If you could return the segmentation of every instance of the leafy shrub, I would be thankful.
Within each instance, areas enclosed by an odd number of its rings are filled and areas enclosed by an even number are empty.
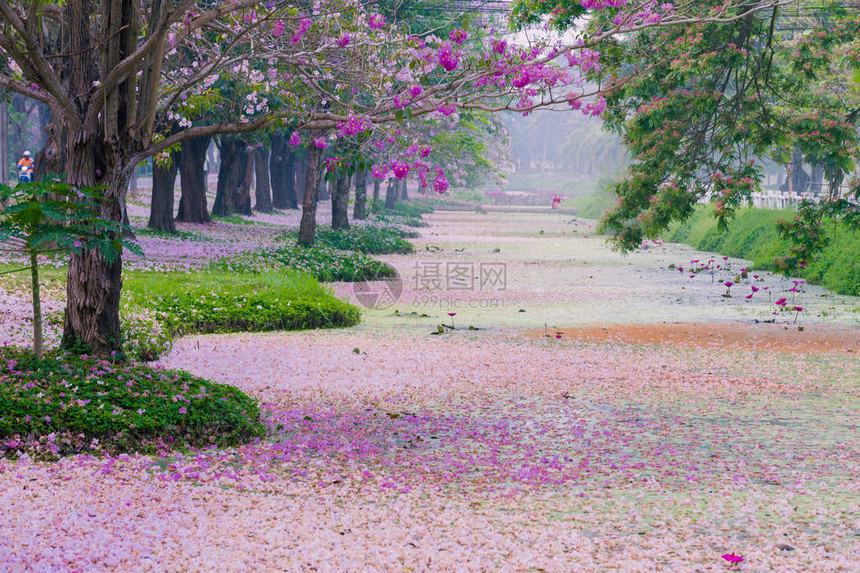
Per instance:
[[[321,247],[329,247],[340,250],[349,251],[356,251],[367,254],[408,254],[414,252],[414,246],[402,237],[408,232],[395,225],[380,226],[368,225],[353,226],[345,230],[338,230],[326,227],[317,229],[315,244]],[[286,236],[290,240],[294,240],[298,233],[292,233]]]
[[[149,308],[132,307],[126,303],[120,310],[121,331],[123,338],[123,351],[129,359],[136,361],[154,361],[171,350],[173,338],[161,319],[159,313]]]
[[[316,246],[310,248],[293,245],[286,245],[278,248],[261,250],[255,253],[247,253],[218,261],[212,267],[240,272],[262,272],[272,270],[288,270],[309,275],[322,282],[332,282],[336,281],[353,282],[367,280],[383,280],[396,277],[398,273],[390,266],[361,253],[338,250],[333,248]]]
[[[91,451],[120,452],[138,451],[151,452],[161,445],[204,447],[212,445],[226,446],[245,442],[265,435],[259,408],[254,400],[235,387],[211,382],[187,373],[138,365],[119,365],[85,356],[65,353],[48,353],[40,360],[28,353],[3,346],[0,350],[0,454],[11,457],[24,452],[41,457],[47,457]]]
[[[393,208],[386,208],[382,202],[371,202],[371,218],[380,222],[396,225],[402,225],[410,227],[423,227],[429,225],[421,217],[424,213],[428,213],[434,211],[432,207],[415,203],[396,202]]]
[[[125,291],[130,304],[139,307],[146,306],[155,312],[160,323],[172,334],[312,329],[356,325],[361,317],[358,309],[336,298],[312,278],[291,273],[251,274],[197,272],[171,274],[142,272],[130,274]]]

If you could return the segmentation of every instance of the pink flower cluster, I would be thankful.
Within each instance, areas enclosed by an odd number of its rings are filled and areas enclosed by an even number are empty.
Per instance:
[[[338,134],[340,137],[353,136],[365,131],[369,130],[372,126],[371,122],[366,119],[352,116],[345,122],[340,122],[338,125]]]
[[[439,64],[447,71],[452,71],[457,68],[459,62],[457,53],[448,42],[443,42],[438,49],[437,55]]]
[[[305,33],[309,30],[311,26],[311,22],[310,18],[305,17],[300,20],[298,28],[296,32],[291,38],[292,43],[298,43],[302,38]]]
[[[372,29],[378,30],[385,26],[386,22],[386,18],[384,16],[377,14],[372,14],[369,19],[368,26]]]

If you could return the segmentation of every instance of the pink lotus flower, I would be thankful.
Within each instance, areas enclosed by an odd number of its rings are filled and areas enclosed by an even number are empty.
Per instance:
[[[733,553],[721,555],[723,556],[721,557],[730,563],[735,564],[743,562],[745,558],[736,555],[732,552]]]

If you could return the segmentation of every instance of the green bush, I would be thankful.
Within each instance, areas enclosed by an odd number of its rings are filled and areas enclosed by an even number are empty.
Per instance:
[[[360,315],[358,309],[334,297],[329,289],[324,288],[313,278],[292,273],[241,274],[233,272],[152,273],[137,272],[129,275],[124,292],[130,306],[150,309],[156,313],[159,321],[172,334],[255,331],[290,330],[351,326],[359,323]]]
[[[391,266],[361,253],[338,250],[330,247],[302,247],[295,245],[286,245],[278,248],[261,250],[254,253],[246,253],[215,262],[213,268],[245,273],[261,272],[286,269],[308,275],[322,282],[333,282],[337,281],[352,282],[367,280],[383,280],[396,277],[397,273]]]
[[[370,206],[371,218],[374,220],[395,225],[402,225],[410,227],[423,227],[429,225],[420,217],[425,213],[433,212],[433,207],[416,203],[398,202],[390,209],[385,207],[383,202],[375,202],[371,201]]]
[[[152,452],[162,445],[203,447],[212,445],[225,446],[246,442],[264,435],[260,411],[255,401],[233,386],[219,384],[181,372],[130,364],[119,365],[85,356],[65,353],[48,353],[38,361],[32,353],[0,346],[0,453],[9,457],[24,453],[47,458],[83,452],[100,451],[111,453],[135,451]]]
[[[343,230],[338,230],[327,227],[317,229],[314,245],[348,251],[355,251],[367,254],[408,254],[414,252],[414,246],[403,237],[408,232],[395,225],[380,226],[368,225],[362,225]],[[296,232],[286,235],[287,240],[294,241],[298,237]]]
[[[701,204],[685,223],[673,225],[665,236],[667,240],[684,243],[701,250],[715,252],[728,256],[742,258],[752,261],[753,268],[778,271],[774,260],[789,254],[789,243],[779,236],[776,227],[777,219],[794,217],[794,210],[774,210],[747,208],[739,210],[726,231],[722,232],[717,227],[716,220],[711,216],[712,208]],[[840,294],[860,295],[860,233],[828,221],[826,225],[831,242],[801,273],[801,277],[813,284],[820,284]]]

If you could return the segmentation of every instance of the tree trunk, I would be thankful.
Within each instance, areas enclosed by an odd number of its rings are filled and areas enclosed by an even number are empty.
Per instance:
[[[811,192],[817,195],[822,193],[824,189],[823,190],[824,171],[823,167],[819,165],[813,165],[811,174],[810,189]]]
[[[381,189],[382,181],[379,179],[374,178],[373,195],[373,201],[376,207],[380,200],[380,193]]]
[[[324,180],[325,171],[324,169],[320,176],[319,190],[318,194],[319,200],[323,201],[330,200],[333,195],[332,188],[335,183]]]
[[[208,178],[204,168],[206,161],[206,153],[212,138],[206,137],[189,140],[182,143],[182,149],[179,159],[179,168],[181,179],[181,194],[178,213],[176,220],[184,222],[201,224],[210,222],[211,218],[209,214],[207,202]]]
[[[400,190],[398,194],[399,200],[403,201],[407,201],[409,199],[407,185],[407,179],[400,180]]]
[[[150,217],[148,223],[148,227],[155,230],[164,231],[172,234],[176,233],[173,214],[174,204],[174,189],[178,166],[177,164],[180,160],[179,154],[172,154],[169,165],[163,166],[153,161],[152,190]]]
[[[30,264],[32,288],[33,324],[33,328],[34,344],[33,348],[36,359],[40,361],[43,351],[43,339],[42,316],[37,254],[35,250],[30,253]]]
[[[334,192],[332,196],[332,229],[349,229],[349,224],[348,216],[349,186],[350,178],[348,174],[343,173],[337,176]]]
[[[304,196],[302,215],[300,226],[298,243],[303,246],[313,246],[315,237],[316,219],[317,195],[319,188],[320,170],[322,154],[321,150],[313,146],[308,146],[307,173],[305,181],[305,188],[307,191]]]
[[[269,159],[270,151],[262,147],[257,147],[254,152],[255,194],[255,209],[260,212],[268,213],[273,211],[273,200],[269,174]]]
[[[389,209],[393,208],[397,199],[397,180],[393,179],[388,182],[386,190],[385,203],[385,207]]]
[[[278,209],[298,209],[298,201],[296,191],[296,159],[283,134],[277,133],[271,136],[272,148],[270,162],[270,170],[273,206]]]
[[[296,158],[296,171],[295,175],[296,191],[297,200],[304,204],[305,199],[308,192],[307,184],[308,176],[308,157],[304,155]]]
[[[220,165],[215,202],[212,211],[212,215],[223,216],[230,216],[237,212],[251,215],[250,186],[249,176],[253,177],[253,171],[249,169],[249,155],[246,149],[246,144],[238,138],[228,137],[222,137],[220,147]]]
[[[64,347],[86,352],[99,356],[108,356],[122,349],[119,315],[119,308],[122,283],[122,255],[118,253],[111,263],[96,251],[87,250],[71,255],[68,268],[66,302],[62,343]],[[100,216],[111,221],[122,221],[124,196],[127,187],[131,167],[121,165],[109,150],[107,159],[85,142],[72,148],[82,148],[69,153],[69,183],[82,186],[104,183],[107,187],[102,194]],[[101,180],[100,174],[109,174],[107,181]],[[86,142],[94,145],[96,137]]]
[[[363,170],[358,170],[355,175],[355,201],[353,215],[353,219],[360,220],[366,219],[367,215],[366,205],[367,197],[367,171]]]

